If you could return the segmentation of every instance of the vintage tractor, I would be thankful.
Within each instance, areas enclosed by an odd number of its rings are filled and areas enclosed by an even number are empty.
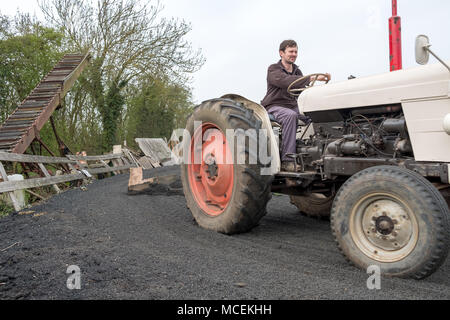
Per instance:
[[[296,161],[298,172],[280,172],[279,148],[282,128],[273,120],[262,106],[241,96],[231,94],[201,103],[187,121],[186,133],[183,142],[184,162],[181,166],[181,176],[187,204],[197,222],[201,227],[227,234],[245,232],[253,228],[266,213],[266,206],[273,192],[289,194],[293,203],[310,215],[323,216],[330,215],[331,228],[339,248],[347,259],[360,268],[378,264],[383,275],[404,277],[423,278],[433,273],[447,258],[450,239],[450,215],[447,203],[450,187],[450,71],[444,62],[362,78],[310,87],[300,94],[297,89],[288,89],[293,94],[299,94],[298,102],[300,113],[310,117],[313,124],[301,127],[297,141],[297,153],[291,155]],[[426,36],[419,36],[416,41],[416,61],[424,63],[427,59],[429,45]]]

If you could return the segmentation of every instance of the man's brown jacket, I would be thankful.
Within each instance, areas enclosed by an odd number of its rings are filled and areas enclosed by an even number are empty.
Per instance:
[[[267,79],[267,93],[261,103],[267,110],[272,106],[281,106],[289,108],[297,108],[297,97],[290,95],[287,91],[288,86],[294,81],[303,76],[301,71],[297,65],[293,64],[293,70],[291,74],[285,69],[280,59],[279,63],[269,65]],[[309,84],[310,79],[306,79],[296,84],[293,88],[302,88]]]

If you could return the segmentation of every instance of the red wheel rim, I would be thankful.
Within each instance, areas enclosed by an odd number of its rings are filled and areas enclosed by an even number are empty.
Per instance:
[[[197,203],[202,210],[209,215],[216,216],[222,214],[229,204],[232,194],[233,187],[234,167],[232,161],[232,155],[225,136],[221,130],[215,125],[211,123],[203,123],[201,127],[197,128],[191,140],[190,155],[190,162],[188,166],[189,183],[194,197]]]

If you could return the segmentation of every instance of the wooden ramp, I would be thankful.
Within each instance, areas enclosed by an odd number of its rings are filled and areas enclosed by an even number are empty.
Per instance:
[[[61,60],[7,119],[0,128],[0,151],[23,154],[39,133],[54,111],[61,103],[66,93],[68,92],[90,60],[90,55],[76,54],[67,54]]]

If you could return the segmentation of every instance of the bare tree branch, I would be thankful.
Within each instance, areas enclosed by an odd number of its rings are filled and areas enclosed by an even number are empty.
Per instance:
[[[40,0],[39,5],[47,18],[53,26],[63,31],[73,41],[73,50],[84,51],[91,51],[95,58],[102,62],[101,67],[108,79],[116,79],[124,77],[129,80],[133,79],[136,75],[147,72],[151,73],[160,72],[171,74],[177,77],[197,71],[205,61],[200,51],[194,51],[189,42],[183,39],[191,29],[190,25],[181,20],[160,18],[163,8],[159,1],[121,0],[99,0],[95,2],[91,0]]]

